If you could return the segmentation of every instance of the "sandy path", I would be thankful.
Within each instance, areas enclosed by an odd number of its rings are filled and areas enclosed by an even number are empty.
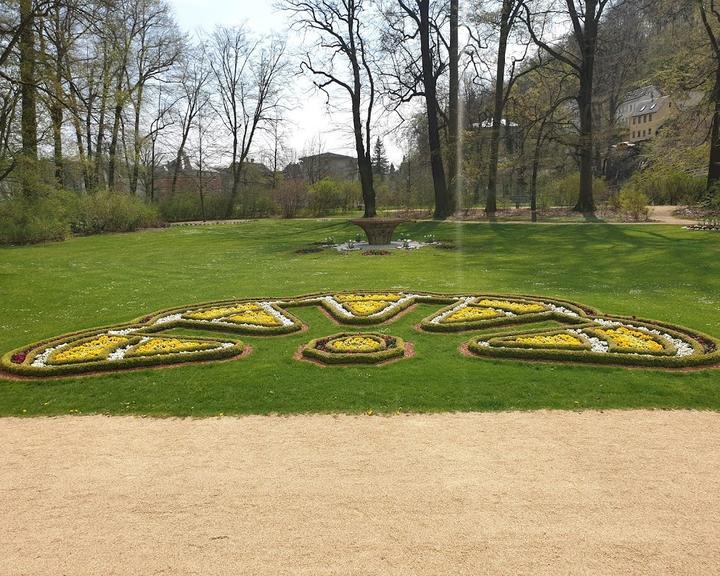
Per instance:
[[[650,207],[650,218],[658,223],[668,224],[689,225],[698,224],[697,220],[675,216],[673,212],[679,208],[679,206],[659,205],[661,206],[656,206]]]
[[[556,412],[395,416],[391,417],[316,416],[228,418],[197,420],[79,417],[44,419],[0,419],[0,575],[55,575],[246,574],[353,575],[610,574],[720,574],[720,413],[638,411],[634,412]]]

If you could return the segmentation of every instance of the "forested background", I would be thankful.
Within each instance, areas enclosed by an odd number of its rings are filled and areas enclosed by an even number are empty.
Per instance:
[[[162,0],[0,0],[0,241],[29,242],[111,230],[127,230],[173,220],[318,215],[362,209],[368,218],[380,210],[429,210],[436,219],[480,213],[485,218],[512,207],[527,207],[534,217],[552,209],[586,213],[619,210],[641,219],[646,204],[691,204],[708,211],[719,210],[720,8],[709,0],[451,0],[283,0],[276,7],[289,32],[276,37],[256,35],[251,25],[218,28],[198,36],[180,31],[170,6]],[[300,75],[311,80],[334,109],[342,109],[357,168],[350,177],[309,178],[308,165],[326,151],[321,140],[309,140],[304,150],[290,149],[288,110],[301,104],[296,87]],[[638,94],[653,94],[666,110],[662,122],[649,137],[636,138],[626,108]],[[403,160],[389,163],[383,143],[392,140],[403,148]]]

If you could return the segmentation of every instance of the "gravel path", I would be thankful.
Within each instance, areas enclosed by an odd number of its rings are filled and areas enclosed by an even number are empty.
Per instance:
[[[650,208],[650,218],[659,223],[668,224],[689,225],[698,224],[697,220],[675,216],[673,213],[680,207],[677,206],[655,206]]]
[[[0,420],[0,575],[7,575],[319,575],[407,575],[720,574],[720,413],[613,411],[372,416],[313,416],[222,418],[198,420],[91,416]]]

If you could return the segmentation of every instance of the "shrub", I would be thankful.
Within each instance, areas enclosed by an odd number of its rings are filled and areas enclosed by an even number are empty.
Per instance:
[[[278,208],[272,199],[268,196],[269,192],[263,191],[251,191],[246,197],[241,199],[240,203],[235,205],[233,212],[233,217],[238,218],[265,218],[278,213]]]
[[[62,240],[69,236],[71,232],[70,222],[72,213],[76,210],[77,198],[73,193],[65,191],[58,191],[37,199],[29,200],[19,197],[11,197],[0,201],[0,243],[7,244],[26,244]]]
[[[157,209],[132,194],[109,191],[98,191],[80,197],[77,213],[72,217],[71,223],[73,232],[80,234],[95,234],[105,232],[126,232],[148,227],[159,225],[161,220]]]
[[[305,204],[307,196],[307,188],[304,182],[300,179],[289,179],[281,181],[272,193],[272,197],[279,208],[280,213],[283,218],[292,218],[296,216],[301,207]]]
[[[311,213],[315,216],[323,216],[328,215],[345,206],[345,194],[337,182],[326,178],[312,185],[309,190],[308,197],[308,207]]]
[[[203,215],[205,220],[218,220],[224,218],[227,205],[227,200],[222,194],[214,192],[209,192],[204,195],[202,205],[198,193],[194,192],[184,192],[178,191],[172,198],[162,198],[157,205],[161,216],[164,220],[172,222],[181,221],[186,221],[203,220]]]
[[[623,187],[618,196],[618,203],[621,211],[629,216],[635,221],[647,220],[649,215],[648,200],[647,195],[640,190],[631,185]]]
[[[551,179],[541,187],[539,194],[539,203],[542,207],[547,208],[555,206],[572,206],[577,202],[580,185],[580,172],[575,172],[558,179]],[[593,177],[593,194],[596,199],[602,199],[606,194],[606,185],[603,179]]]
[[[686,203],[693,203],[701,199],[705,190],[705,179],[678,170],[671,167],[655,166],[640,172],[635,172],[624,187],[632,187],[646,195],[650,203],[658,205],[663,204],[669,204],[674,205]]]

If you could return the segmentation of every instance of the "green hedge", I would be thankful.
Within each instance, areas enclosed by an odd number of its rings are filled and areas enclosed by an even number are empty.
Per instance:
[[[615,352],[599,353],[588,351],[538,349],[534,348],[510,347],[503,348],[479,345],[478,341],[490,341],[494,338],[502,336],[503,334],[490,335],[474,338],[467,343],[468,350],[477,355],[490,357],[518,359],[581,362],[617,365],[668,368],[679,368],[697,366],[707,366],[720,363],[720,349],[716,340],[708,335],[688,330],[682,333],[668,325],[632,318],[600,317],[606,320],[628,322],[651,329],[660,327],[668,334],[676,338],[681,338],[693,346],[695,353],[684,357],[671,356],[661,353],[649,353],[645,351],[636,353],[619,353]],[[589,323],[577,328],[598,328],[597,324]],[[523,334],[533,334],[532,330]],[[712,345],[705,347],[706,342]],[[535,331],[541,333],[546,331]]]
[[[306,358],[317,360],[325,364],[338,365],[367,364],[377,364],[391,359],[403,357],[405,353],[405,343],[401,338],[377,333],[349,333],[345,332],[311,340],[302,350],[302,355]],[[394,342],[393,346],[374,352],[339,353],[320,350],[316,348],[321,342],[349,336],[365,336],[375,338],[380,338],[384,340],[390,338]]]
[[[102,329],[79,340],[72,336],[36,344],[23,363],[19,364],[12,361],[13,355],[27,351],[28,347],[18,348],[3,355],[0,359],[0,366],[10,373],[27,376],[41,377],[46,376],[77,375],[94,372],[146,367],[181,363],[224,359],[237,356],[243,352],[244,344],[238,340],[231,340],[234,345],[226,348],[186,353],[162,354],[150,356],[130,356],[117,361],[103,360],[69,364],[48,365],[44,367],[34,367],[30,365],[35,357],[48,347],[56,346],[65,342],[77,342],[82,341],[107,332]],[[201,337],[192,337],[192,340],[199,340],[211,342],[217,342],[217,340]],[[144,334],[135,331],[130,337],[139,340]]]

